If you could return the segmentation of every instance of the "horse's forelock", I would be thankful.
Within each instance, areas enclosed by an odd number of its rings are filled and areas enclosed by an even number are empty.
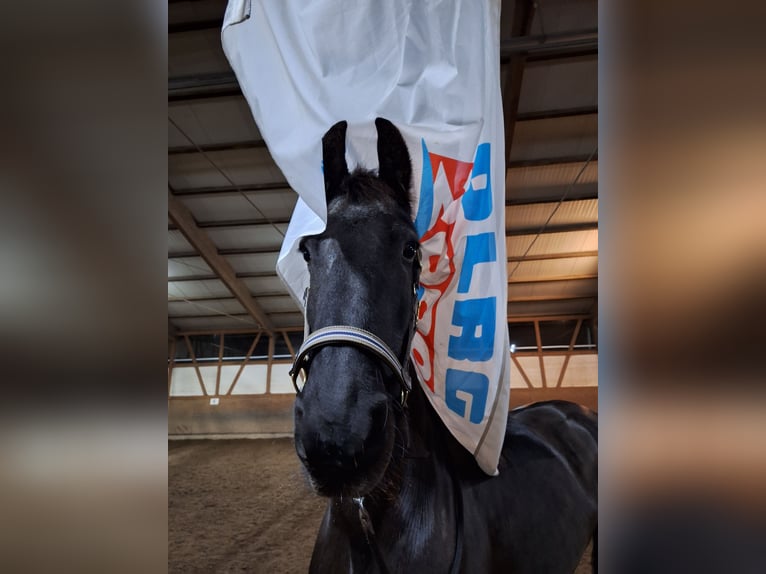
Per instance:
[[[411,199],[408,193],[406,197],[401,197],[401,193],[397,190],[393,189],[372,172],[358,167],[341,182],[334,196],[333,203],[339,200],[357,205],[370,204],[375,204],[388,207],[392,214],[399,209],[409,218],[411,211]]]

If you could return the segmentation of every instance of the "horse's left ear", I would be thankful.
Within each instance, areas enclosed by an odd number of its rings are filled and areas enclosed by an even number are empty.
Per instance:
[[[338,192],[338,189],[342,182],[349,174],[345,158],[346,146],[345,142],[347,127],[347,121],[340,121],[331,127],[325,134],[322,139],[323,161],[323,166],[326,200],[328,204]]]
[[[411,161],[407,146],[399,130],[389,121],[383,118],[377,118],[375,122],[378,135],[377,147],[379,162],[379,177],[397,193],[397,198],[402,205],[410,209],[410,192],[412,173]]]

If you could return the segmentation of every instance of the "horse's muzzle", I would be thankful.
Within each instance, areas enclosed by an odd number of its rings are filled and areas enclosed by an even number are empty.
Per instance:
[[[369,411],[370,423],[362,426],[367,432],[361,433],[341,424],[334,424],[324,421],[318,425],[314,425],[298,415],[300,407],[296,407],[295,445],[298,456],[311,477],[313,485],[318,494],[326,496],[364,496],[379,481],[388,464],[393,444],[393,429],[389,429],[387,423],[388,415],[386,402],[381,402]]]

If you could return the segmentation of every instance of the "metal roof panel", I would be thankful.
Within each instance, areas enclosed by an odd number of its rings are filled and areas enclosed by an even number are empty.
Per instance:
[[[521,257],[529,249],[527,256],[562,253],[568,253],[582,251],[598,251],[598,229],[593,230],[547,233],[539,235],[523,235],[506,237],[506,249],[508,257]]]
[[[532,160],[547,158],[566,157],[588,155],[598,146],[598,121],[596,115],[585,115],[520,122],[516,124],[511,151],[511,161]]]
[[[220,279],[208,279],[210,280],[187,281],[168,281],[168,298],[189,298],[212,297],[227,297],[232,295]]]

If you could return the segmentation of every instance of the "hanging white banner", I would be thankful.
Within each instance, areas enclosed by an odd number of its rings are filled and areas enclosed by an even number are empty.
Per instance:
[[[347,163],[377,169],[375,117],[388,118],[399,128],[409,148],[413,166],[414,221],[421,240],[423,259],[417,331],[411,352],[422,388],[445,424],[486,473],[495,474],[506,425],[509,387],[505,229],[504,136],[499,71],[499,0],[470,1],[340,0],[289,2],[281,0],[229,0],[222,35],[224,49],[274,160],[299,196],[280,254],[276,269],[299,304],[309,281],[306,266],[296,247],[299,237],[323,232],[326,219],[321,138],[336,121],[347,120]]]

